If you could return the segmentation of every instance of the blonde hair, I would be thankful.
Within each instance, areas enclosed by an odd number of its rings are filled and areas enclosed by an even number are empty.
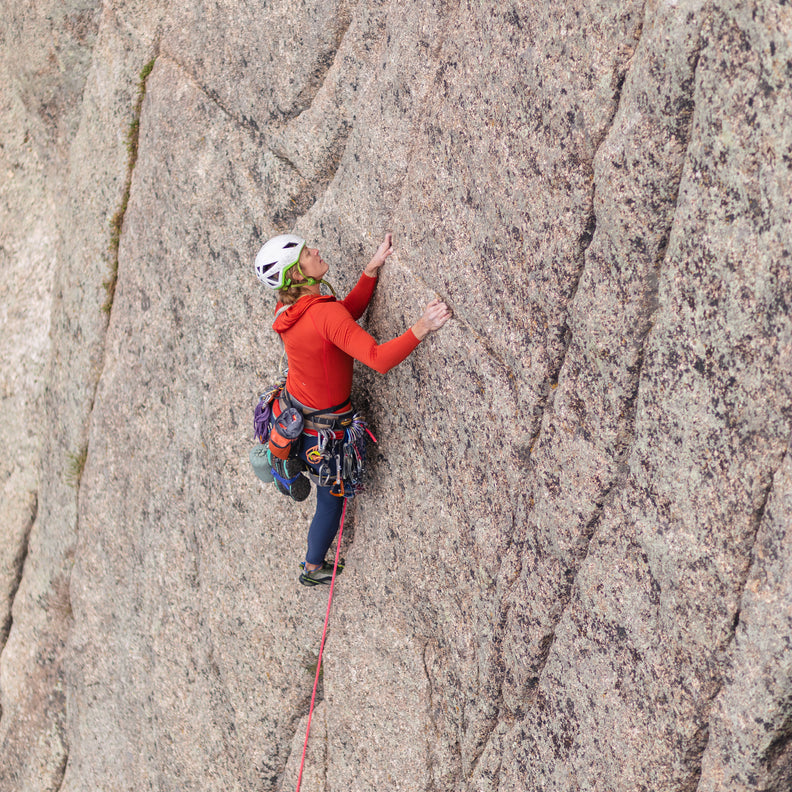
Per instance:
[[[300,298],[306,294],[311,294],[308,290],[310,286],[318,283],[323,284],[328,287],[334,297],[335,295],[335,290],[332,285],[323,279],[319,281],[305,277],[300,268],[300,260],[298,259],[294,266],[302,280],[298,281],[291,280],[289,286],[277,290],[278,298],[283,305],[291,305],[297,302]],[[302,250],[300,255],[302,256]]]
[[[295,283],[292,285],[277,291],[278,299],[283,305],[293,305],[303,294],[307,293],[305,286],[299,283]]]

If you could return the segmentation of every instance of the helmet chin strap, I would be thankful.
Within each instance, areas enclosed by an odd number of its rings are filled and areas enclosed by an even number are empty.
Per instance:
[[[330,291],[335,298],[336,295],[335,291],[332,285],[327,281],[323,279],[319,281],[321,285],[322,284],[326,286]]]
[[[328,281],[323,279],[319,280],[306,276],[302,271],[298,260],[295,266],[302,279],[301,281],[294,281],[289,279],[287,284],[289,287],[299,285],[311,285],[322,284],[328,287],[333,296],[337,296],[333,287]]]

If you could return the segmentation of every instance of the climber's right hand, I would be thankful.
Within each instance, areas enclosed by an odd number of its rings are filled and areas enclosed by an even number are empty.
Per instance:
[[[423,340],[429,333],[439,330],[451,317],[452,313],[446,303],[438,299],[434,299],[428,304],[422,316],[411,329],[419,340]]]

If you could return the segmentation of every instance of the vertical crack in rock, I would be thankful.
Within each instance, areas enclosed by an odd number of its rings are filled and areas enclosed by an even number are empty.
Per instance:
[[[540,416],[535,435],[531,438],[530,447],[533,451],[540,439],[546,415],[554,410],[556,386],[566,363],[566,358],[571,345],[572,333],[569,324],[569,306],[573,303],[586,268],[586,256],[596,234],[597,222],[595,203],[597,184],[592,175],[592,184],[588,205],[590,209],[584,230],[578,241],[578,269],[566,302],[567,317],[563,324],[564,346],[554,371],[549,375],[545,401],[539,406]],[[598,152],[610,135],[621,103],[623,87],[633,62],[635,53],[639,49],[644,27],[643,18],[646,12],[645,5],[642,10],[642,21],[636,32],[633,54],[621,69],[617,69],[614,75],[614,91],[613,108],[600,140],[595,145],[590,164],[592,173]],[[604,506],[605,497],[613,490],[613,481],[602,496],[597,499],[597,511],[586,527],[586,545],[590,541]],[[536,683],[546,663],[554,639],[555,625],[553,633],[542,641],[539,670]],[[573,583],[570,579],[566,589],[566,599],[556,622],[557,624],[567,606]],[[507,602],[500,623],[505,625],[510,607]],[[518,559],[518,565],[522,567],[522,553]],[[634,414],[629,421],[634,424]],[[519,568],[516,578],[522,573]],[[640,369],[636,381],[640,376]]]
[[[632,391],[625,403],[624,416],[625,437],[615,459],[616,475],[602,490],[595,500],[595,511],[583,529],[585,548],[578,562],[574,577],[569,579],[562,593],[563,604],[555,623],[553,634],[542,648],[542,661],[539,673],[541,677],[555,639],[555,629],[560,622],[569,604],[579,569],[588,554],[591,542],[607,505],[625,481],[628,474],[627,461],[631,452],[646,344],[651,333],[659,303],[659,278],[667,253],[671,230],[674,226],[680,187],[691,141],[693,119],[695,108],[695,87],[701,41],[699,25],[699,38],[691,66],[690,100],[685,127],[685,153],[681,160],[682,164],[675,182],[674,209],[668,224],[668,231],[662,239],[658,251],[655,270],[646,278],[643,296],[644,315],[642,327],[636,336],[639,347],[637,359],[631,373]],[[617,88],[621,92],[628,74],[627,69],[617,79]],[[603,138],[600,145],[607,139],[618,110],[618,106],[611,117],[608,132]],[[591,243],[585,234],[582,238],[583,255]],[[596,229],[596,218],[593,213],[589,225]],[[642,24],[636,46],[637,51],[643,31]],[[596,184],[592,191],[592,203],[596,188]]]
[[[596,235],[597,223],[595,200],[597,186],[592,175],[592,185],[588,205],[590,209],[584,229],[578,240],[578,268],[566,301],[566,316],[561,333],[563,337],[563,348],[556,365],[549,375],[544,400],[537,406],[538,418],[535,432],[529,440],[529,464],[532,460],[533,452],[541,436],[546,414],[553,412],[557,385],[566,362],[566,358],[572,342],[572,335],[569,325],[569,306],[573,303],[586,268],[586,254]],[[620,106],[623,87],[632,62],[632,58],[615,75],[613,109],[600,139],[595,145],[590,164],[592,170],[599,149],[608,138]],[[504,631],[510,608],[505,597],[504,604],[495,640],[497,653],[500,657],[502,640],[500,633]],[[604,496],[598,503],[597,512],[587,527],[587,542],[592,537],[603,508]],[[544,667],[554,639],[554,635],[542,643],[539,675]],[[513,373],[499,357],[483,343],[488,353],[509,370],[509,382],[513,383]],[[637,31],[634,52],[638,50],[643,30],[643,20]],[[517,557],[518,568],[516,578],[520,577],[522,564],[522,552]],[[478,755],[472,760],[477,763],[487,743],[485,738]],[[497,720],[490,730],[490,736],[497,724]]]
[[[586,268],[586,256],[596,233],[597,223],[595,200],[597,185],[593,177],[594,165],[600,149],[611,133],[621,102],[623,88],[635,54],[638,50],[643,32],[643,20],[635,33],[635,45],[632,56],[622,67],[614,71],[613,106],[610,117],[604,126],[600,139],[594,143],[594,148],[589,165],[592,175],[592,186],[587,204],[590,208],[584,229],[578,240],[578,269],[565,304],[566,317],[561,332],[563,339],[563,347],[556,365],[548,377],[548,386],[546,390],[544,403],[539,406],[539,418],[536,432],[530,443],[531,447],[535,446],[541,434],[545,413],[553,411],[556,387],[565,365],[567,354],[571,345],[572,335],[569,325],[569,307],[573,303]],[[642,10],[642,21],[645,10],[645,5]]]
[[[100,340],[102,363],[97,377],[94,382],[85,423],[85,430],[88,435],[101,379],[105,368],[107,351],[107,336],[109,324],[109,316],[112,310],[118,275],[119,259],[118,257],[125,216],[131,193],[134,172],[139,153],[139,137],[141,117],[147,82],[156,61],[156,56],[143,66],[139,74],[137,95],[132,110],[132,119],[128,128],[126,141],[128,156],[124,185],[119,206],[110,222],[111,230],[109,245],[111,257],[111,270],[108,280],[103,283],[107,293],[107,297],[102,309],[107,315]],[[83,449],[79,468],[74,477],[73,483],[76,493],[75,498],[76,504],[75,532],[79,534],[81,483],[83,469],[90,451],[90,437],[88,436]],[[68,605],[71,612],[71,600]],[[70,585],[66,592],[70,593]]]
[[[499,712],[494,726],[487,735],[480,752],[475,761],[471,767],[471,778],[475,779],[477,775],[486,773],[486,778],[492,785],[492,792],[497,792],[500,788],[500,771],[502,766],[503,756],[502,752],[496,750],[497,765],[496,768],[487,768],[481,774],[480,765],[489,745],[492,743],[493,734],[498,726],[505,726],[510,727],[514,725],[514,719],[506,709]]]
[[[123,222],[130,196],[134,171],[138,156],[139,129],[147,79],[153,68],[156,58],[152,58],[139,72],[138,93],[132,109],[132,118],[127,134],[128,161],[123,190],[119,206],[110,222],[111,230],[108,248],[111,255],[111,270],[108,280],[103,283],[108,296],[101,310],[107,315],[100,338],[102,365],[94,381],[84,425],[86,434],[88,435],[101,379],[104,371],[107,352],[107,335],[109,323],[109,316],[112,310],[118,274],[118,254],[123,228]],[[76,515],[75,520],[75,533],[79,534],[81,483],[83,469],[90,451],[90,439],[88,436],[81,452],[73,460],[74,469],[71,483],[75,490]],[[64,754],[55,776],[57,780],[56,788],[60,789],[64,783],[69,756],[68,740],[63,734]],[[71,613],[70,584],[66,589],[68,613]],[[27,543],[35,518],[35,513],[26,536],[25,553],[27,553]],[[66,700],[64,696],[63,711],[64,718],[69,718],[66,709]],[[69,640],[67,634],[63,640]]]
[[[8,614],[0,625],[0,655],[2,655],[13,624],[13,612],[14,602],[21,583],[25,563],[28,554],[30,537],[38,512],[38,496],[35,492],[31,510],[30,517],[23,530],[22,538],[16,554],[13,560],[13,576],[9,593],[9,609]],[[0,707],[0,720],[2,717],[2,711]]]
[[[441,779],[437,777],[437,770],[442,764],[442,759],[432,755],[432,750],[438,751],[438,746],[442,746],[442,737],[444,730],[440,722],[441,718],[436,713],[436,709],[442,705],[443,697],[438,697],[438,687],[434,684],[427,655],[432,647],[432,639],[425,639],[420,650],[422,663],[429,693],[428,698],[428,717],[430,728],[426,738],[427,756],[427,787],[426,792],[437,792],[449,788],[449,783],[453,789],[461,788],[462,778],[462,747],[460,742],[457,738],[448,749],[453,756],[453,764],[458,770],[447,774],[447,778]]]
[[[512,724],[514,720],[513,715],[504,704],[501,685],[496,683],[492,686],[496,688],[493,702],[495,709],[495,713],[488,724],[488,727],[482,736],[481,742],[475,751],[470,762],[471,769],[470,776],[475,777],[480,763],[496,729],[504,723]],[[501,656],[503,638],[506,633],[507,625],[508,609],[499,609],[498,623],[493,632],[494,653],[499,657]],[[498,670],[502,676],[504,670],[502,661]]]
[[[778,465],[771,475],[767,486],[762,494],[761,500],[752,517],[751,546],[739,586],[739,602],[742,602],[748,580],[750,576],[750,571],[755,553],[756,542],[770,497],[774,487],[774,483],[776,474],[783,464],[792,444],[792,436],[787,444],[787,450],[781,459]],[[741,607],[737,609],[724,650],[733,642],[740,619]]]
[[[558,599],[560,607],[553,619],[552,630],[540,643],[537,649],[536,674],[529,681],[526,705],[530,707],[553,646],[557,627],[568,607],[579,569],[587,556],[594,536],[606,507],[626,480],[628,474],[627,463],[632,447],[646,344],[655,320],[659,304],[660,272],[667,256],[670,234],[675,222],[679,193],[690,146],[695,105],[695,88],[699,54],[702,44],[701,35],[702,21],[698,26],[698,36],[690,62],[689,79],[682,84],[683,93],[689,93],[690,99],[680,116],[678,125],[683,151],[679,158],[679,167],[674,179],[666,234],[660,238],[655,257],[655,268],[648,268],[643,278],[643,293],[641,297],[641,327],[633,337],[637,348],[636,360],[627,369],[630,392],[624,402],[622,413],[623,432],[615,447],[614,475],[592,499],[594,510],[582,529],[580,538],[582,546],[573,569],[569,569],[565,579],[559,581]],[[592,187],[591,201],[592,211],[580,240],[581,267],[571,292],[568,306],[574,300],[585,269],[587,253],[597,231],[597,220],[594,200],[598,187],[596,183]],[[597,151],[612,133],[621,100],[621,92],[628,77],[646,25],[642,22],[634,53],[627,68],[616,76],[614,83],[619,97],[604,136],[597,147]],[[572,341],[567,322],[565,345],[553,382],[557,382],[566,363],[566,356]],[[502,600],[502,607],[507,612],[500,624],[504,624],[512,606],[508,600],[513,586],[509,585]],[[550,389],[547,402],[543,406],[543,415],[554,409],[554,389]],[[537,446],[545,420],[543,416],[531,449]],[[644,6],[644,15],[649,12]]]
[[[323,789],[328,790],[328,782],[330,761],[329,757],[330,751],[330,744],[328,731],[325,727],[324,736],[324,745],[322,774],[323,780]]]
[[[283,164],[293,169],[304,180],[305,186],[291,198],[290,208],[286,210],[279,210],[272,218],[276,226],[285,228],[293,226],[297,220],[306,214],[311,207],[326,190],[337,174],[353,127],[351,123],[343,122],[342,131],[332,140],[332,144],[325,150],[327,157],[315,177],[303,173],[300,169],[285,153],[274,146],[268,145],[267,150]]]
[[[699,29],[698,45],[692,54],[689,105],[686,111],[688,115],[685,133],[685,153],[682,158],[682,166],[676,182],[673,200],[674,210],[668,226],[668,232],[664,236],[658,249],[657,264],[654,274],[648,279],[644,299],[649,312],[646,325],[640,336],[640,347],[636,368],[637,372],[636,387],[630,402],[630,408],[634,412],[639,393],[641,374],[644,360],[646,343],[652,331],[659,302],[659,281],[670,242],[671,231],[674,226],[678,209],[679,194],[686,164],[689,159],[689,151],[692,140],[692,129],[695,110],[695,85],[701,49],[701,32],[707,20],[702,20]],[[624,453],[621,458],[626,460],[628,454]]]
[[[138,156],[138,150],[141,112],[146,90],[147,80],[153,68],[156,58],[154,58],[143,67],[139,75],[138,92],[133,111],[133,117],[127,133],[127,143],[128,159],[126,176],[121,201],[119,207],[111,220],[111,235],[110,242],[111,264],[111,273],[104,285],[107,292],[107,298],[102,310],[109,314],[112,308],[118,275],[118,258],[120,242],[124,220],[129,201],[133,175]]]
[[[66,771],[69,759],[68,747],[65,753],[58,768],[56,777],[59,779],[56,789],[60,792],[66,779]]]
[[[434,688],[431,674],[428,667],[427,654],[429,647],[429,641],[425,640],[421,649],[421,659],[428,689],[428,700],[427,704],[430,725],[435,733],[435,739],[427,738],[427,744],[428,751],[431,752],[432,742],[436,745],[437,724],[434,716],[435,698]],[[429,777],[427,780],[428,785],[427,792],[434,792],[437,787],[435,780],[435,767],[429,752],[428,762]]]
[[[752,517],[751,546],[739,586],[738,605],[727,637],[721,650],[725,657],[734,642],[741,618],[742,604],[756,555],[756,545],[769,500],[774,488],[776,475],[784,464],[792,449],[792,433],[786,443],[786,450],[771,474],[758,506]],[[692,779],[696,783],[691,785],[691,789],[698,789],[703,767],[704,757],[708,747],[712,714],[712,709],[724,685],[722,675],[705,705],[704,714],[706,721],[702,728],[705,732],[705,737],[701,743],[696,760],[696,770]],[[772,765],[785,751],[792,739],[792,716],[787,721],[786,727],[781,730],[768,749],[768,764]]]
[[[299,116],[312,105],[335,61],[344,39],[355,17],[350,5],[338,18],[340,24],[336,32],[333,46],[321,55],[305,86],[298,95],[291,110],[280,111],[279,118],[283,123],[287,123]]]

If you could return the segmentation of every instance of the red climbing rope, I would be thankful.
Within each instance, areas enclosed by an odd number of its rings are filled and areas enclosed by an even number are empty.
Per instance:
[[[314,684],[309,712],[305,738],[298,778],[296,792],[299,792],[302,778],[309,735],[317,688],[320,674],[323,650],[325,642],[331,607],[334,586],[339,558],[339,556],[347,502],[345,498],[344,501],[337,540],[334,566],[333,573],[331,580],[323,632],[320,647]]]

